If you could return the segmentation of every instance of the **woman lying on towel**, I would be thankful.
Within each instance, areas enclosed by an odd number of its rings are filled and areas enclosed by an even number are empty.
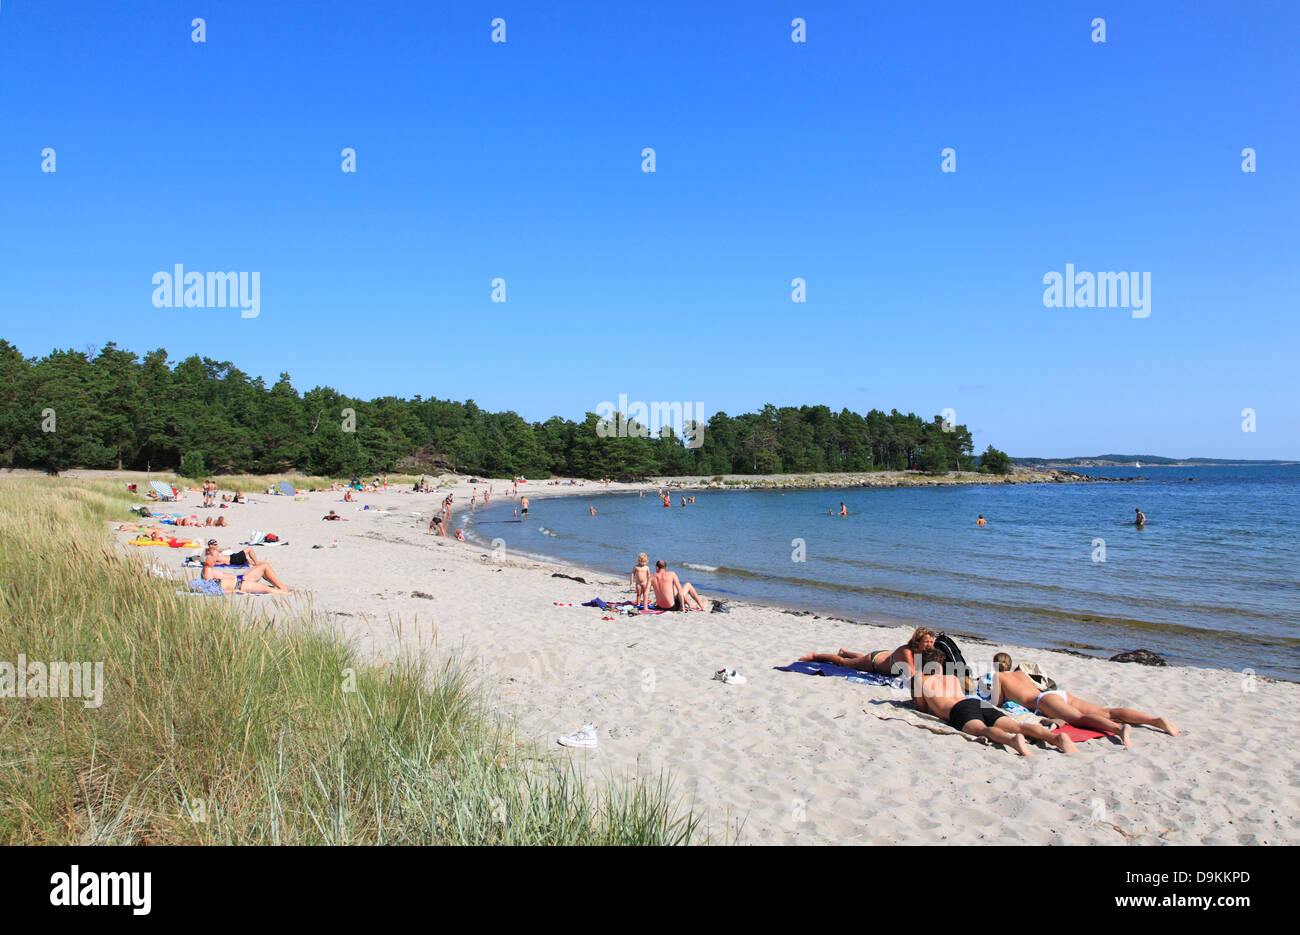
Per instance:
[[[224,594],[244,593],[249,594],[284,594],[291,593],[291,589],[284,587],[267,563],[258,564],[241,573],[232,573],[222,572],[215,569],[217,550],[210,549],[205,553],[201,580],[208,583],[200,586],[214,595],[218,586]]]
[[[900,675],[910,679],[915,673],[915,657],[925,650],[934,647],[936,634],[929,628],[922,627],[916,629],[908,642],[893,651],[883,650],[860,654],[842,648],[835,654],[824,654],[810,653],[800,658],[800,662],[820,662],[891,677]]]

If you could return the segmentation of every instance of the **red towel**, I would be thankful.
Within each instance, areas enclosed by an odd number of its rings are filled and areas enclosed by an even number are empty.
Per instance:
[[[1053,733],[1059,734],[1063,733],[1076,743],[1112,735],[1108,733],[1100,732],[1082,728],[1067,724],[1053,731]]]

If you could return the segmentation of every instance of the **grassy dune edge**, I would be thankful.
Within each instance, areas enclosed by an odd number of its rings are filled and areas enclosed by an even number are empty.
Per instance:
[[[9,844],[682,844],[707,842],[700,819],[679,805],[667,778],[585,781],[571,763],[515,742],[460,671],[412,653],[381,667],[359,660],[345,641],[301,615],[290,620],[241,619],[229,601],[178,595],[176,581],[152,576],[145,560],[119,552],[105,535],[103,520],[122,518],[131,502],[119,483],[26,478],[5,481],[0,496],[0,552],[5,558],[0,590],[0,662],[103,661],[103,700],[96,709],[77,697],[15,697],[13,676],[0,706],[0,841]]]

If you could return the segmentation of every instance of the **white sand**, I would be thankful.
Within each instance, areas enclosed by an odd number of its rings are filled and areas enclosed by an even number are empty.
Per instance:
[[[606,621],[595,608],[555,607],[552,603],[632,597],[625,578],[510,558],[494,562],[487,549],[427,535],[425,528],[442,495],[389,492],[359,495],[357,504],[338,503],[340,494],[311,494],[306,502],[254,493],[256,503],[221,510],[233,527],[214,533],[227,548],[252,528],[275,531],[291,545],[259,550],[289,584],[311,596],[283,601],[284,611],[304,603],[329,616],[366,656],[392,659],[403,643],[434,643],[439,657],[457,656],[481,675],[501,712],[517,719],[519,737],[583,762],[597,776],[670,773],[677,789],[717,834],[743,820],[742,841],[753,843],[1295,844],[1300,841],[1300,778],[1288,728],[1300,705],[1300,685],[1205,669],[1141,667],[1005,645],[963,644],[969,662],[985,664],[996,650],[1044,665],[1075,695],[1168,717],[1183,730],[1177,739],[1140,726],[1129,749],[1107,739],[1086,742],[1072,758],[1040,747],[1031,759],[961,736],[924,730],[928,722],[892,690],[772,670],[807,652],[899,646],[909,631],[789,615],[777,608],[733,601],[731,614],[672,614]],[[598,485],[567,489],[528,483],[534,520],[556,510],[587,510],[585,503],[552,499],[566,493],[591,495]],[[588,721],[599,727],[599,748],[593,752],[560,748],[555,739]],[[723,666],[739,669],[749,683],[728,686],[710,677]],[[151,557],[176,565],[187,552],[150,549]],[[244,597],[241,604],[267,610],[282,599]],[[202,516],[198,494],[188,493],[179,509]],[[458,515],[472,487],[462,482],[454,487]],[[351,521],[325,524],[320,517],[332,507]],[[588,584],[550,577],[553,571],[585,576]],[[510,482],[497,479],[495,501],[505,498]],[[364,504],[391,510],[387,515],[355,511]]]

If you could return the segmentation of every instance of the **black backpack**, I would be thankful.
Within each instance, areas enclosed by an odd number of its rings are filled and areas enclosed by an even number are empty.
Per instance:
[[[973,681],[970,677],[971,670],[955,641],[945,633],[940,633],[935,639],[935,647],[943,650],[949,660],[947,668],[949,674],[961,673],[961,681],[965,690],[969,692],[973,690]]]

